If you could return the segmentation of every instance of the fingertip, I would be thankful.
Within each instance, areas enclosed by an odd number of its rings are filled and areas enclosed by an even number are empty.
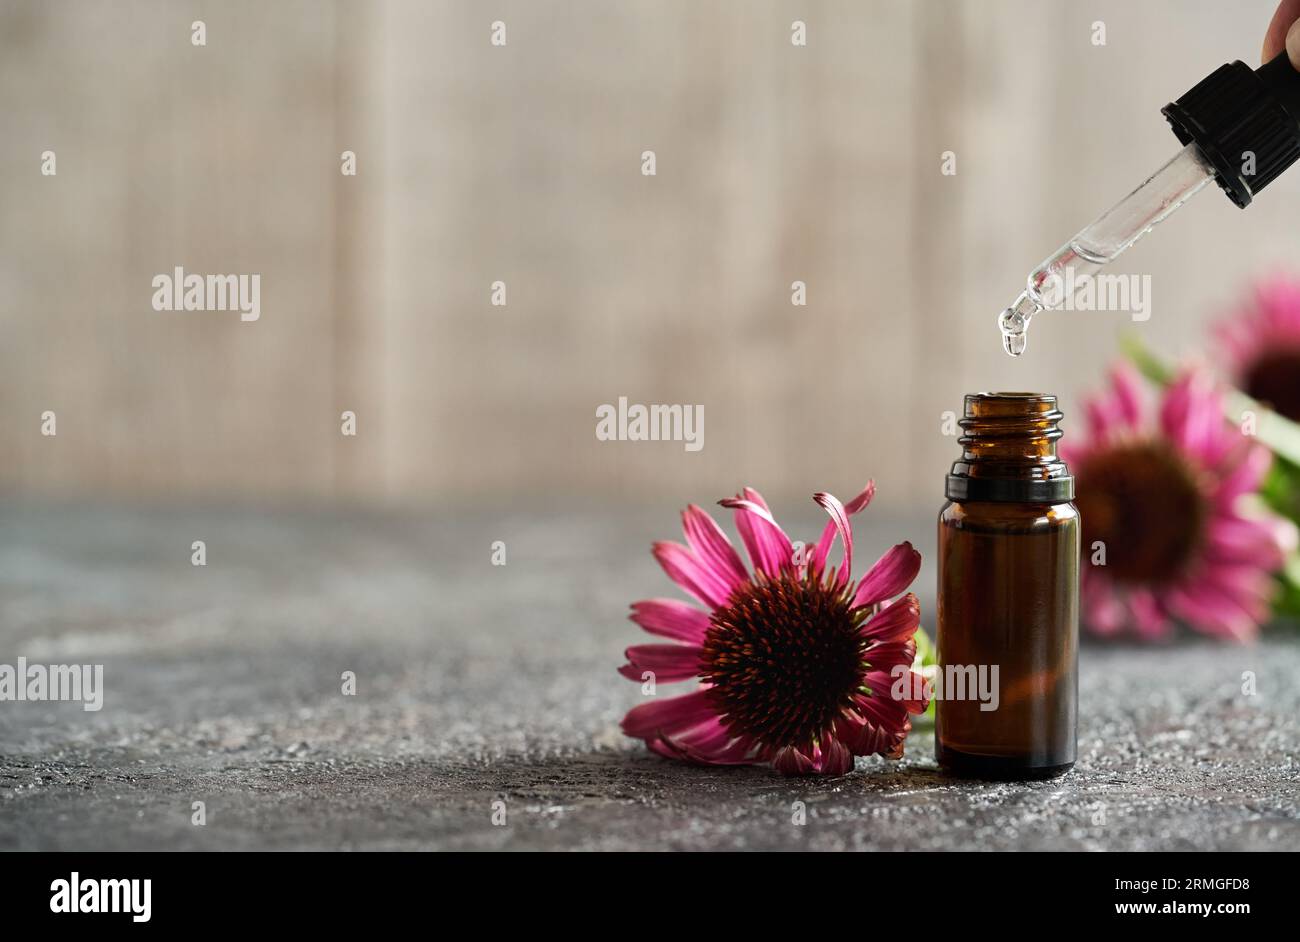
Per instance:
[[[1294,66],[1300,68],[1300,34],[1296,32],[1296,25],[1300,20],[1300,0],[1281,0],[1271,20],[1265,35],[1262,52],[1262,59],[1265,64],[1285,50]]]

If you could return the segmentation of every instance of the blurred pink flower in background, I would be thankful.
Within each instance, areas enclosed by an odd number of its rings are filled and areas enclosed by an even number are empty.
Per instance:
[[[1169,637],[1176,621],[1214,637],[1239,641],[1251,639],[1268,616],[1275,584],[1272,578],[1296,543],[1296,526],[1253,499],[1270,467],[1270,451],[1225,420],[1222,392],[1204,371],[1185,371],[1165,391],[1153,416],[1143,404],[1138,377],[1126,364],[1113,368],[1110,390],[1085,403],[1089,433],[1085,442],[1063,443],[1062,453],[1074,472],[1083,532],[1082,618],[1097,634],[1114,635],[1128,630],[1149,641]]]
[[[1262,281],[1246,297],[1238,309],[1215,325],[1214,333],[1227,359],[1225,366],[1234,385],[1253,398],[1292,420],[1300,421],[1300,279],[1279,275]]]
[[[782,773],[840,775],[852,770],[854,755],[901,757],[912,714],[925,711],[929,694],[921,675],[912,673],[920,608],[915,594],[901,595],[919,571],[920,556],[907,541],[891,548],[856,584],[852,580],[852,535],[850,517],[866,507],[875,492],[872,482],[846,506],[827,493],[813,495],[831,518],[815,547],[798,552],[771,514],[761,495],[753,489],[719,503],[730,508],[754,570],[749,572],[721,528],[706,512],[692,504],[682,515],[687,544],[656,542],[652,552],[670,578],[704,605],[704,609],[671,598],[634,602],[630,618],[648,632],[671,639],[671,643],[632,646],[619,673],[641,683],[647,673],[662,683],[699,679],[695,692],[638,705],[622,721],[623,730],[663,756],[708,764],[748,764],[770,762]],[[843,565],[829,568],[827,558],[837,534],[843,545]],[[901,698],[892,697],[895,667],[911,693]]]

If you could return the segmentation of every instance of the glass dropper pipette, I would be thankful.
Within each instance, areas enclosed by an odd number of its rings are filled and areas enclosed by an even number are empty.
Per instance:
[[[1066,304],[1065,271],[1072,268],[1074,285],[1080,285],[1132,245],[1215,178],[1215,171],[1195,143],[1189,143],[1170,161],[1125,198],[1077,234],[1030,273],[1025,291],[998,317],[1006,352],[1017,357],[1025,351],[1029,321],[1038,312]]]
[[[1300,76],[1284,53],[1256,71],[1239,61],[1221,67],[1163,111],[1185,148],[1139,187],[1077,234],[1031,272],[1024,292],[997,318],[1006,352],[1017,357],[1025,351],[1029,321],[1038,312],[1066,304],[1067,284],[1077,288],[1215,179],[1230,198],[1243,209],[1260,190],[1300,157]]]

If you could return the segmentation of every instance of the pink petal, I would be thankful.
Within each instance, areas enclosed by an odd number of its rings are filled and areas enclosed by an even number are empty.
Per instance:
[[[813,763],[815,772],[830,776],[838,776],[846,774],[853,769],[853,755],[845,745],[834,737],[828,737],[824,742],[819,744],[814,750]]]
[[[874,672],[882,672],[888,676],[896,666],[911,667],[915,660],[916,652],[916,644],[914,638],[909,638],[905,641],[873,644],[866,651],[864,655],[870,669],[866,676],[869,687],[874,690],[870,680]]]
[[[819,575],[824,571],[826,559],[833,543],[834,538],[838,530],[833,520],[827,522],[814,552],[812,562],[813,570],[815,574]],[[844,506],[845,512],[851,516],[865,509],[870,503],[876,490],[874,480],[869,480],[861,492]]]
[[[851,516],[856,514],[867,508],[873,498],[876,491],[876,486],[874,480],[869,480],[861,491],[845,505],[846,512]]]
[[[724,751],[736,738],[725,723],[718,717],[714,717],[697,727],[675,738],[680,745],[702,755],[715,755]]]
[[[901,759],[904,755],[906,738],[912,727],[910,720],[907,720],[902,730],[894,734],[895,737],[893,746],[880,753],[884,758],[895,760]]]
[[[826,492],[819,492],[813,495],[814,502],[826,510],[838,532],[844,549],[844,559],[838,577],[840,584],[846,583],[850,576],[852,568],[852,535],[848,515],[845,508],[836,497]]]
[[[914,671],[909,671],[903,679],[902,691],[905,695],[900,701],[908,712],[914,714],[924,713],[928,706],[932,695],[932,691],[929,683],[923,675]]]
[[[652,750],[667,757],[700,764],[717,765],[751,764],[756,759],[751,755],[752,742],[743,738],[734,739],[725,724],[716,716],[696,727],[678,735],[660,737],[647,743]]]
[[[1180,587],[1166,594],[1166,604],[1170,611],[1195,630],[1217,637],[1242,642],[1253,640],[1259,629],[1255,619],[1234,599],[1220,589],[1206,585]]]
[[[1096,397],[1088,400],[1084,403],[1085,415],[1087,422],[1089,442],[1095,445],[1102,445],[1106,443],[1118,422],[1114,413],[1110,410],[1108,401],[1101,397]]]
[[[1223,516],[1213,521],[1209,527],[1208,544],[1205,552],[1207,559],[1219,562],[1248,564],[1264,571],[1273,572],[1282,566],[1286,556],[1295,546],[1295,526],[1291,521],[1269,514],[1254,518]]]
[[[1183,451],[1206,464],[1212,464],[1219,455],[1219,446],[1226,423],[1221,406],[1221,397],[1209,384],[1204,374],[1196,370],[1188,370],[1167,389],[1160,411],[1161,426],[1165,435]]]
[[[814,771],[812,760],[805,756],[796,748],[791,745],[778,750],[773,760],[773,765],[776,770],[786,775],[804,775]]]
[[[870,671],[864,681],[873,692],[870,697],[859,697],[857,701],[869,704],[866,708],[872,717],[878,721],[901,727],[904,712],[918,713],[925,712],[932,694],[929,683],[922,674],[911,670],[907,661],[883,671]],[[903,709],[879,706],[879,701],[891,702]]]
[[[642,681],[644,672],[649,671],[653,673],[657,682],[670,683],[690,679],[699,675],[701,668],[702,649],[698,646],[670,644],[648,644],[629,647],[624,654],[629,663],[618,669],[621,674],[635,681]]]
[[[907,717],[906,700],[895,700],[889,694],[890,678],[885,677],[880,685],[884,692],[870,696],[858,695],[854,698],[854,710],[865,721],[892,732],[900,730]]]
[[[1093,443],[1081,443],[1077,441],[1070,442],[1060,441],[1058,445],[1058,455],[1071,469],[1076,469],[1085,463],[1086,458],[1093,452]]]
[[[1295,343],[1300,333],[1300,282],[1285,273],[1280,273],[1259,284],[1255,294],[1255,316],[1247,326],[1254,328],[1258,332],[1262,326],[1267,328],[1267,332],[1273,335],[1269,340],[1288,340]],[[1234,320],[1241,322],[1239,316]]]
[[[639,601],[632,604],[632,612],[628,617],[650,633],[694,644],[702,643],[710,626],[710,620],[708,614],[683,601],[657,598]]]
[[[1205,565],[1196,581],[1198,587],[1216,590],[1231,598],[1257,623],[1262,623],[1269,616],[1270,602],[1277,586],[1266,570],[1249,564],[1217,565]]]
[[[1272,457],[1268,448],[1260,444],[1253,444],[1244,449],[1238,462],[1220,481],[1214,495],[1215,500],[1222,506],[1231,508],[1240,495],[1257,491],[1262,483],[1271,465]]]
[[[854,755],[867,755],[878,754],[893,758],[901,757],[906,734],[910,727],[906,710],[893,709],[887,719],[873,718],[879,712],[873,703],[869,712],[859,711],[861,715],[847,715],[836,721],[836,731]],[[859,705],[865,704],[870,698],[859,698]]]
[[[1127,362],[1122,362],[1112,367],[1111,376],[1118,418],[1129,428],[1136,428],[1140,425],[1142,417],[1142,405],[1141,380],[1135,368]]]
[[[1189,373],[1184,373],[1180,378],[1167,388],[1161,401],[1159,413],[1160,423],[1165,435],[1175,442],[1181,444],[1186,436],[1186,431],[1193,409],[1191,384],[1193,376]]]
[[[837,733],[855,755],[867,755],[882,754],[893,748],[897,736],[893,732],[870,722],[859,719],[855,721],[847,718],[837,722],[836,727]]]
[[[627,736],[644,739],[663,734],[669,734],[696,726],[717,715],[705,688],[679,696],[663,699],[658,699],[639,705],[628,712],[621,722],[621,728]]]
[[[899,642],[912,638],[919,625],[919,601],[915,594],[909,592],[873,615],[860,630],[864,637],[879,642]]]
[[[1223,351],[1234,375],[1240,373],[1246,362],[1253,355],[1256,344],[1254,332],[1246,331],[1234,315],[1234,320],[1216,324],[1211,329],[1217,347]]]
[[[789,539],[775,521],[760,494],[752,489],[744,488],[744,497],[723,499],[718,503],[735,511],[735,522],[754,567],[769,577],[776,578],[784,571],[792,568],[793,547]]]
[[[1164,641],[1169,639],[1173,632],[1173,624],[1150,590],[1136,590],[1130,592],[1128,599],[1129,610],[1139,635],[1148,641]]]
[[[1084,623],[1098,635],[1109,636],[1117,634],[1123,630],[1128,620],[1128,611],[1109,582],[1099,575],[1090,575],[1084,582],[1081,600]]]
[[[671,579],[706,605],[714,609],[726,605],[731,590],[713,572],[698,561],[688,548],[680,544],[664,541],[653,543],[652,554]]]
[[[873,605],[899,594],[907,588],[919,572],[921,557],[909,542],[903,542],[890,549],[873,565],[860,582],[853,603],[854,607]]]
[[[649,741],[648,746],[657,753],[666,757],[703,765],[753,765],[757,760],[752,754],[752,745],[744,740],[737,740],[724,748],[711,751],[703,751],[691,745],[681,743],[671,737],[665,736]]]
[[[682,515],[684,532],[687,540],[697,559],[712,569],[715,576],[731,591],[748,581],[749,575],[743,563],[725,534],[713,518],[701,508],[692,503]]]
[[[914,676],[910,670],[915,660],[915,650],[914,646],[905,651],[903,655],[885,664],[871,663],[871,669],[865,675],[863,679],[864,686],[871,691],[870,695],[858,694],[874,704],[882,702],[895,703],[901,706],[912,700],[919,690],[908,685],[914,682]],[[900,722],[904,711],[900,710],[894,713]]]

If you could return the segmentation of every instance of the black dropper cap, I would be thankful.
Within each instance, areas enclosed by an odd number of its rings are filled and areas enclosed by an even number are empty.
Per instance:
[[[1194,141],[1216,171],[1217,182],[1234,203],[1244,209],[1258,193],[1300,157],[1300,75],[1284,52],[1255,71],[1239,60],[1219,68],[1162,111],[1183,145]]]

